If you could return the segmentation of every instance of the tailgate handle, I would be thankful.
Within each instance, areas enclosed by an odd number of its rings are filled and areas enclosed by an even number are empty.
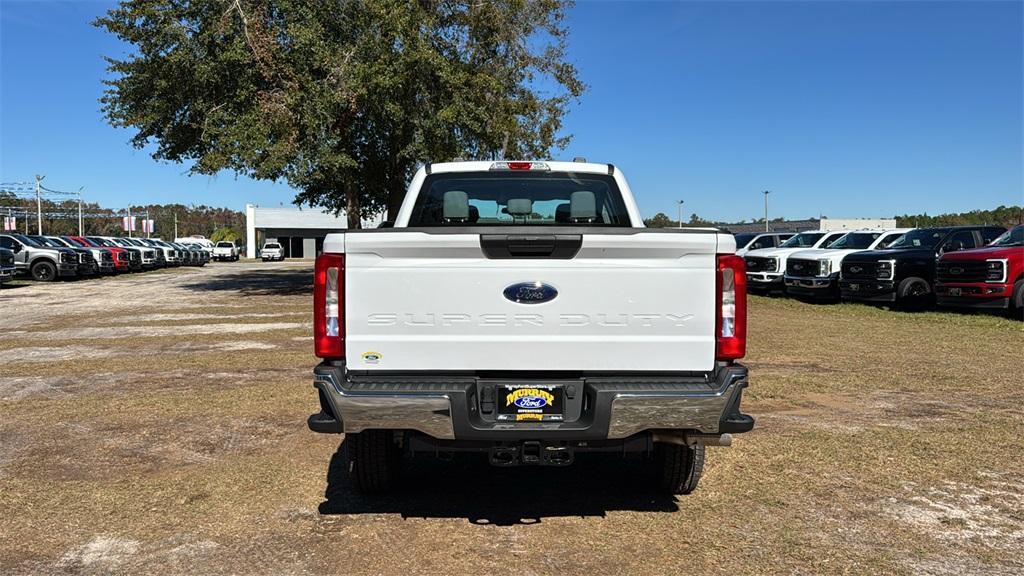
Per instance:
[[[506,243],[509,254],[517,256],[529,257],[527,256],[542,257],[550,256],[556,248],[556,242],[553,236],[532,237],[530,236],[509,236]]]
[[[481,248],[485,256],[490,259],[535,258],[560,259],[570,259],[574,257],[582,245],[582,235],[489,235],[485,234],[480,236]]]

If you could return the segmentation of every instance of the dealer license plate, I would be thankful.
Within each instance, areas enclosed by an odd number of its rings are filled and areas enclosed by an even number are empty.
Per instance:
[[[498,420],[527,422],[532,421],[562,421],[564,417],[564,402],[563,389],[559,386],[513,385],[506,385],[497,387],[496,402],[498,406]]]

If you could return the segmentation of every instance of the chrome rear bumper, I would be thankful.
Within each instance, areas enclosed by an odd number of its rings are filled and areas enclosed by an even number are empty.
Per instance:
[[[320,391],[321,412],[309,418],[309,427],[316,432],[354,433],[369,429],[414,430],[438,439],[465,440],[565,439],[572,440],[623,439],[648,430],[682,430],[710,434],[739,433],[753,429],[754,419],[740,412],[742,390],[748,385],[746,368],[738,364],[721,367],[713,374],[678,377],[584,377],[573,380],[589,401],[573,421],[543,422],[513,422],[488,420],[480,403],[482,389],[493,385],[493,381],[481,378],[453,376],[448,379],[433,377],[426,379],[347,379],[344,367],[322,365],[316,369],[314,386]],[[534,381],[526,378],[516,382],[528,383]],[[550,380],[536,380],[541,385]]]

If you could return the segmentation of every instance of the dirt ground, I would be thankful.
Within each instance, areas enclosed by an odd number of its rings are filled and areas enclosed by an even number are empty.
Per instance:
[[[190,573],[517,574],[1024,574],[1024,366],[1024,324],[995,316],[942,313],[907,314],[857,305],[815,305],[777,298],[752,297],[749,364],[753,371],[744,409],[759,419],[755,431],[738,437],[731,448],[711,448],[704,478],[695,494],[673,500],[646,491],[637,467],[606,459],[587,460],[570,469],[493,469],[479,460],[416,463],[398,494],[377,500],[356,496],[347,487],[336,452],[341,438],[310,433],[304,419],[317,408],[311,381],[310,267],[308,263],[261,264],[241,262],[84,282],[26,283],[0,289],[0,574]]]

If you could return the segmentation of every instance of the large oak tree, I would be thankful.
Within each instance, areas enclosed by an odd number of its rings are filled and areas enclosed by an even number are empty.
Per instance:
[[[108,59],[111,76],[101,104],[110,123],[136,130],[131,142],[139,148],[153,144],[155,159],[190,163],[191,172],[209,175],[226,169],[258,179],[285,180],[300,191],[295,202],[348,211],[349,226],[358,226],[360,216],[387,210],[393,216],[400,204],[406,184],[419,163],[455,158],[545,157],[568,142],[560,127],[563,114],[584,89],[573,66],[565,61],[564,3],[553,0],[421,0],[417,2],[396,0],[126,0],[95,22],[134,47],[128,57]]]

